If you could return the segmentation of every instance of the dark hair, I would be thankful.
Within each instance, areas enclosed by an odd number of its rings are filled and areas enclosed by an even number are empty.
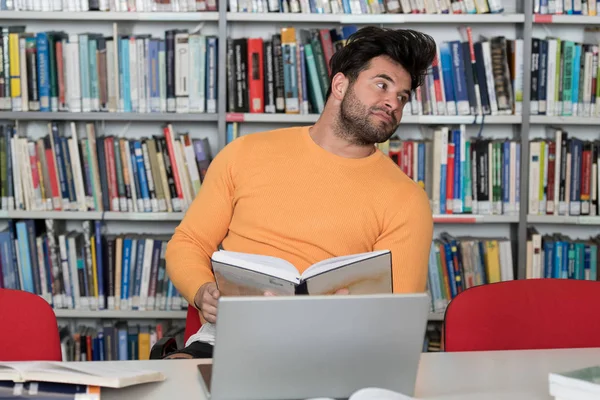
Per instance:
[[[424,33],[408,29],[379,28],[374,26],[367,26],[357,31],[349,37],[344,47],[334,53],[330,61],[331,73],[325,101],[330,97],[332,79],[337,73],[341,72],[353,83],[361,72],[368,68],[371,59],[382,55],[387,56],[402,66],[411,75],[411,91],[422,85],[428,69],[436,55],[436,43],[432,37]]]

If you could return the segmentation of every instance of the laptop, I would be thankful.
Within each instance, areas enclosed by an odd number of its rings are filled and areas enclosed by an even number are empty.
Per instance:
[[[354,392],[365,387],[377,387],[413,396],[429,311],[429,297],[423,293],[400,295],[389,294],[326,296],[237,297],[222,297],[219,301],[219,308],[212,365],[199,366],[206,397],[212,400],[232,400],[305,399],[319,397],[346,399]]]

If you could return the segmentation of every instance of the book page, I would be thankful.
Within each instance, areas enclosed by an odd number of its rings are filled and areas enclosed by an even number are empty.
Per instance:
[[[259,272],[218,262],[213,260],[212,265],[217,286],[222,296],[263,296],[266,291],[271,292],[276,295],[294,295],[296,286],[293,282]]]
[[[217,262],[261,273],[289,281],[298,284],[300,279],[298,270],[290,263],[282,259],[275,257],[221,250],[213,253],[211,260]]]
[[[379,250],[381,251],[376,251],[329,258],[316,263],[309,267],[301,276],[304,281],[311,277],[353,263],[371,258],[388,253],[389,253],[389,250]]]
[[[142,383],[160,381],[166,379],[162,373],[155,371],[141,370],[133,365],[128,364],[124,364],[89,362],[33,362],[15,366],[22,371],[21,378],[27,381],[36,381],[65,383],[87,385],[118,388]]]
[[[336,269],[330,270],[322,273],[318,275],[314,275],[306,279],[307,290],[309,294],[318,295],[334,294],[339,289],[347,288],[351,294],[370,294],[393,293],[391,261],[391,252],[383,252],[366,259],[350,264],[340,266]]]

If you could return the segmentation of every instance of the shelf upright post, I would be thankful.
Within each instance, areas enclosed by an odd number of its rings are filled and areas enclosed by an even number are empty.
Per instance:
[[[531,62],[533,19],[533,7],[532,0],[524,0],[522,3],[524,17],[525,17],[522,30],[523,44],[523,86],[522,117],[520,140],[521,145],[520,154],[520,203],[518,235],[517,279],[524,279],[526,276],[527,244],[527,217],[529,200],[528,197],[529,192],[528,187],[529,169],[528,165],[529,159],[529,140],[530,120]]]

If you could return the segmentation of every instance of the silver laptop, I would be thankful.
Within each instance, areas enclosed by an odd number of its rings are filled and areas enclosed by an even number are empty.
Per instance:
[[[201,367],[206,397],[212,400],[232,400],[305,399],[313,397],[347,398],[354,392],[365,387],[376,387],[396,391],[409,396],[413,395],[429,310],[429,297],[425,293],[402,295],[291,296],[279,297],[224,297],[220,299],[212,366]]]

